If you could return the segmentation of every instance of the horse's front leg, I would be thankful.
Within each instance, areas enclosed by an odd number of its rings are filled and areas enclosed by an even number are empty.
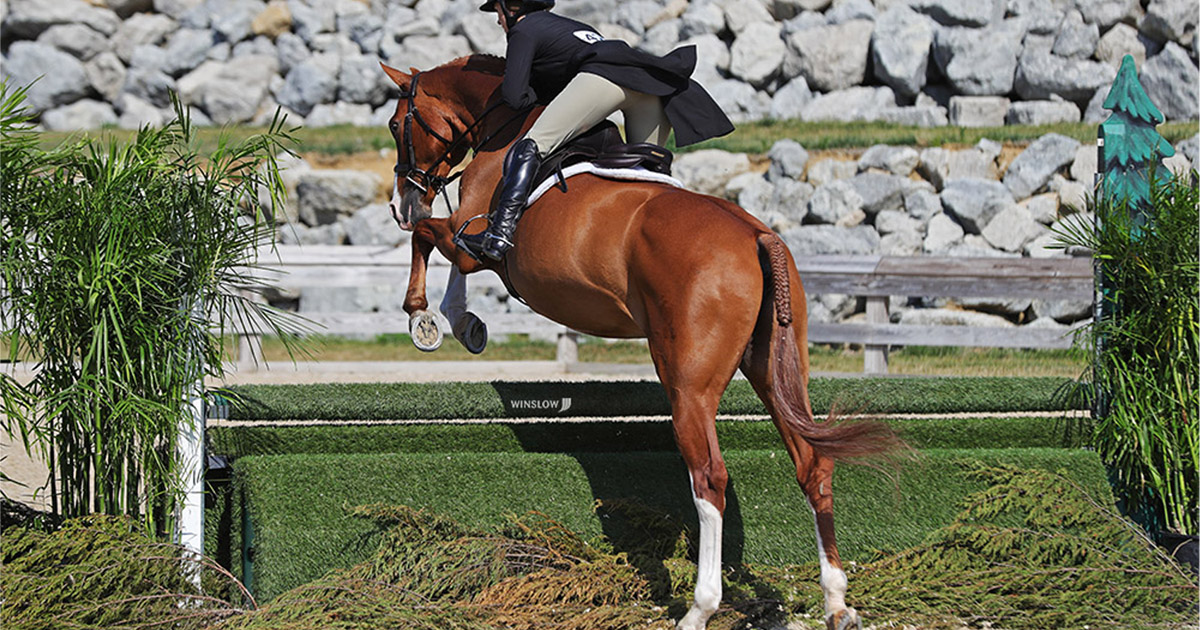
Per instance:
[[[435,247],[444,253],[452,264],[445,295],[440,305],[440,309],[450,323],[453,334],[467,350],[477,355],[485,349],[488,337],[486,325],[474,314],[466,310],[466,274],[475,271],[479,268],[471,259],[460,256],[452,244],[451,224],[445,219],[427,219],[418,223],[413,233],[412,244],[413,257],[411,262],[409,284],[403,308],[410,316],[410,333],[415,346],[424,351],[433,351],[439,348],[443,337],[435,315],[429,311],[426,289],[429,256]]]
[[[426,282],[429,256],[436,245],[437,237],[437,223],[445,223],[446,219],[427,219],[418,223],[413,232],[411,245],[412,257],[408,287],[403,305],[404,311],[410,315],[409,330],[412,341],[417,348],[426,352],[432,352],[440,347],[443,337],[442,332],[435,315],[428,310],[428,301],[426,295]]]

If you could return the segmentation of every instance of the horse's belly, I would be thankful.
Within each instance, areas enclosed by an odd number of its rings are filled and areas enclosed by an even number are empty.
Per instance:
[[[644,333],[627,306],[612,295],[602,291],[590,291],[577,288],[561,288],[557,291],[551,287],[530,288],[528,294],[518,285],[518,291],[532,309],[544,316],[579,332],[602,337],[619,338],[632,338],[643,337]]]

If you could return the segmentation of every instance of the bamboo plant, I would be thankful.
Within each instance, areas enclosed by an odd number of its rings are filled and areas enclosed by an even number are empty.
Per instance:
[[[127,144],[84,137],[44,151],[23,102],[25,89],[0,84],[0,349],[7,345],[10,363],[22,359],[35,363],[32,382],[22,383],[0,372],[3,430],[51,463],[49,484],[54,512],[64,517],[90,513],[125,514],[143,520],[153,532],[169,532],[180,487],[173,447],[181,422],[188,421],[183,402],[205,375],[220,375],[227,351],[222,337],[236,325],[265,325],[279,334],[293,327],[284,315],[257,302],[247,292],[257,265],[256,249],[273,240],[275,216],[285,197],[276,156],[293,141],[279,114],[266,132],[237,143],[222,142],[210,155],[199,156],[187,110],[175,101],[176,119],[160,128],[143,128]]]
[[[1112,311],[1094,321],[1089,332],[1095,346],[1086,380],[1094,382],[1102,404],[1092,427],[1092,443],[1110,471],[1116,496],[1127,512],[1149,528],[1185,534],[1197,534],[1197,498],[1199,493],[1200,445],[1198,434],[1200,335],[1200,266],[1197,261],[1200,249],[1197,176],[1195,171],[1173,177],[1149,177],[1149,204],[1139,212],[1131,212],[1129,198],[1101,197],[1095,202],[1096,230],[1085,229],[1083,222],[1058,236],[1067,244],[1090,247],[1105,276],[1104,284]]]

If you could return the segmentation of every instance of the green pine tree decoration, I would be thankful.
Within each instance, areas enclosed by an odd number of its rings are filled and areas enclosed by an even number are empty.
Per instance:
[[[1119,204],[1125,202],[1138,219],[1134,222],[1140,224],[1145,220],[1141,215],[1150,204],[1150,172],[1160,181],[1165,181],[1170,175],[1160,160],[1174,155],[1174,147],[1156,131],[1156,126],[1164,122],[1165,117],[1149,98],[1139,81],[1134,58],[1126,54],[1103,106],[1113,112],[1101,125],[1099,133],[1103,142],[1100,152],[1100,169],[1103,174],[1101,193],[1109,200]]]

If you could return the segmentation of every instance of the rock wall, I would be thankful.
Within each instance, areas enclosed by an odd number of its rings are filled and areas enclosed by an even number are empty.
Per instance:
[[[1005,147],[987,139],[970,148],[925,148],[879,145],[854,154],[844,151],[813,156],[795,140],[778,140],[765,157],[706,149],[677,155],[673,173],[690,189],[732,199],[780,234],[796,256],[848,254],[911,256],[1034,257],[1090,255],[1054,247],[1055,232],[1080,222],[1091,225],[1092,215],[1084,213],[1097,169],[1097,148],[1060,135],[1048,134],[1023,147]],[[384,182],[370,182],[362,172],[318,170],[301,160],[289,164],[285,176],[293,193],[288,207],[298,208],[298,221],[280,229],[281,243],[395,246],[407,238],[394,224],[385,203],[369,203],[362,190],[380,190]],[[1063,327],[1091,317],[1091,302],[959,299],[950,296],[933,299],[895,298],[890,305],[891,318],[898,323],[963,325]],[[357,310],[399,312],[405,287],[312,289],[287,297],[306,312]],[[844,321],[861,315],[864,305],[849,295],[819,295],[809,299],[809,318],[817,322]],[[527,308],[500,291],[475,289],[470,295],[470,308],[478,313],[523,312]],[[1176,144],[1176,155],[1164,161],[1173,172],[1188,172],[1200,157],[1200,134]],[[443,287],[430,287],[431,302],[440,300]]]
[[[1103,119],[1100,105],[1123,54],[1135,56],[1147,91],[1170,120],[1200,118],[1200,72],[1197,68],[1197,8],[1195,0],[621,0],[561,0],[555,11],[593,23],[603,34],[660,54],[682,45],[697,45],[700,60],[695,74],[736,121],[763,119],[878,120],[927,126],[949,124],[971,126]],[[400,68],[427,68],[471,52],[504,54],[504,37],[493,16],[477,11],[478,0],[0,0],[0,68],[10,82],[24,85],[41,76],[28,97],[47,129],[73,129],[161,122],[169,113],[168,92],[174,90],[197,111],[197,123],[263,123],[281,105],[294,121],[314,126],[335,124],[380,125],[392,111],[392,87],[377,67],[380,60]]]
[[[919,125],[991,125],[1104,119],[1101,103],[1124,53],[1136,57],[1146,90],[1170,120],[1198,118],[1197,7],[1192,0],[635,0],[561,0],[556,11],[595,24],[604,33],[661,54],[686,43],[699,47],[697,75],[734,119],[880,120]],[[48,130],[157,124],[171,116],[168,93],[175,90],[201,123],[264,123],[282,105],[292,121],[314,126],[344,123],[383,126],[395,109],[394,91],[377,64],[424,68],[473,52],[503,54],[504,39],[493,15],[480,13],[474,0],[0,0],[0,71],[11,83],[26,84],[41,76],[28,97]],[[674,172],[689,188],[731,198],[779,232],[797,256],[821,254],[992,256],[1064,256],[1072,253],[1048,248],[1062,222],[1081,221],[1096,167],[1096,148],[1051,133],[1016,153],[988,140],[969,148],[872,147],[859,154],[815,157],[792,140],[780,140],[765,157],[703,150],[679,155]],[[388,184],[362,171],[317,169],[299,159],[287,164],[289,224],[280,229],[280,242],[391,246],[406,239],[378,199]],[[893,320],[916,323],[1061,326],[1090,317],[1090,304],[941,299],[893,301]],[[404,289],[338,287],[275,297],[304,311],[399,311]],[[809,300],[813,321],[845,320],[863,309],[851,296],[825,295]],[[526,309],[503,293],[475,290],[469,305],[480,314]],[[1190,169],[1197,159],[1197,136],[1179,144],[1171,169]],[[439,300],[441,287],[430,287],[431,300]]]

